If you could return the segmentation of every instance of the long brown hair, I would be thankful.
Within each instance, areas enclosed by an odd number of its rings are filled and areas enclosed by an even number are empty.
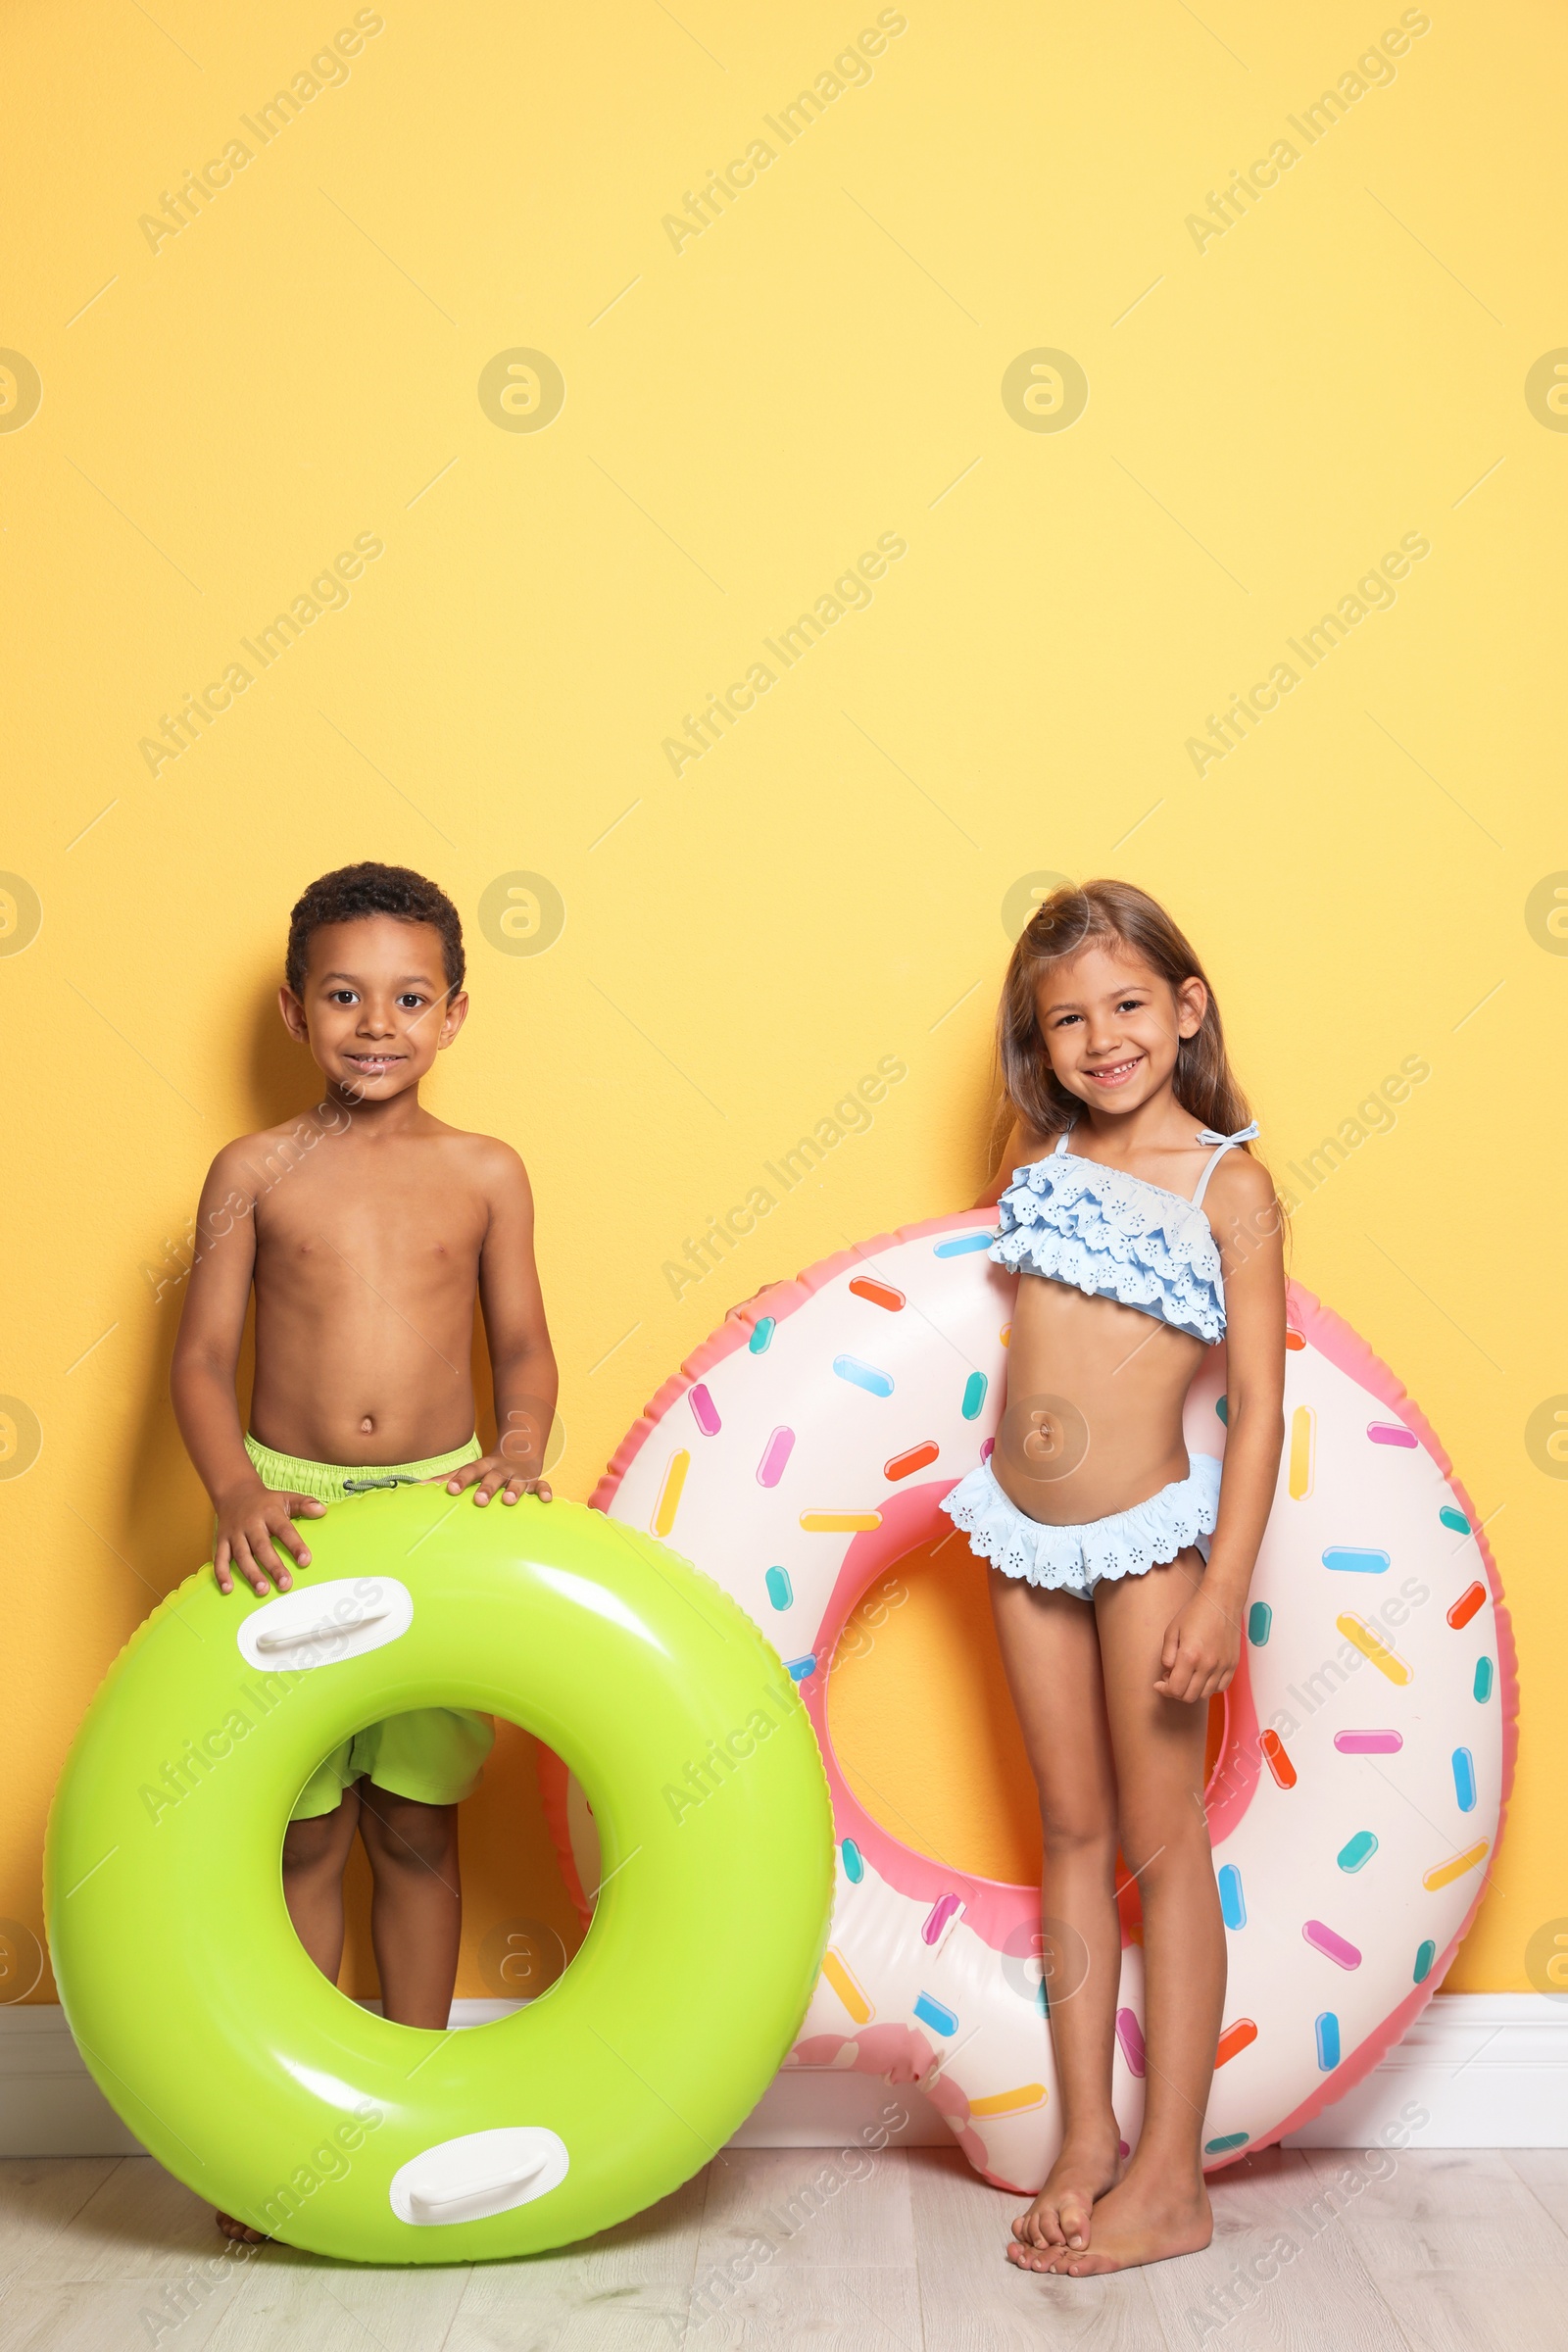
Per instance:
[[[1010,1110],[1045,1137],[1055,1137],[1079,1115],[1083,1106],[1054,1077],[1039,1027],[1035,1000],[1036,986],[1047,967],[1097,942],[1127,951],[1176,988],[1193,976],[1204,981],[1208,1004],[1198,1032],[1179,1041],[1173,1088],[1183,1107],[1212,1130],[1229,1135],[1250,1122],[1250,1108],[1228,1064],[1219,1008],[1196,952],[1169,914],[1154,899],[1131,883],[1100,878],[1078,887],[1063,886],[1042,902],[1017,941],[1005,976],[998,1014],[997,1055],[1004,1102],[999,1107],[999,1125]]]

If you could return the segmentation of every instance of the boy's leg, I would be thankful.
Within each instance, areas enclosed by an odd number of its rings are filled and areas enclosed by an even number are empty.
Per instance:
[[[368,1780],[361,1781],[359,1826],[373,1873],[371,1931],[385,2016],[398,2023],[439,2031],[447,2029],[456,1977],[462,1913],[458,1856],[458,1805],[429,1803],[395,1793]]]
[[[300,1941],[320,1971],[335,1983],[341,1966],[344,1936],[342,1874],[358,1821],[360,1795],[351,1785],[332,1811],[290,1821],[285,1832],[282,1858],[283,1888],[289,1913]]]
[[[358,1789],[351,1785],[331,1811],[290,1820],[285,1833],[282,1857],[283,1891],[294,1929],[310,1958],[335,1984],[340,1969],[344,1942],[342,1874],[357,1824],[360,1806]],[[268,2242],[267,2233],[220,2210],[216,2218],[224,2236],[249,2245]]]

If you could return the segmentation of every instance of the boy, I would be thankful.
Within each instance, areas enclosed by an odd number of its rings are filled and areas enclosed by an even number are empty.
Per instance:
[[[461,919],[443,892],[409,869],[362,862],[315,881],[293,908],[280,1008],[285,1025],[325,1076],[325,1097],[310,1116],[235,1141],[217,1155],[201,1196],[194,1261],[172,1363],[172,1395],[182,1437],[216,1509],[215,1577],[228,1593],[236,1571],[260,1594],[288,1589],[312,1556],[300,1521],[370,1486],[444,1478],[451,1494],[472,1488],[476,1505],[551,1494],[541,1475],[559,1382],[532,1250],[532,1197],[522,1161],[505,1142],[445,1126],[419,1104],[418,1083],[462,1028],[467,1008]],[[466,1709],[427,1708],[368,1727],[322,1763],[296,1803],[282,1849],[283,1888],[294,1927],[311,1958],[335,1982],[343,1950],[342,1871],[357,1828],[373,1870],[372,1936],[386,2017],[419,2028],[445,2029],[454,1987],[461,1919],[456,1804],[473,1788],[494,1735],[489,1719]],[[483,1453],[475,1436],[470,1361],[475,1292],[481,1304],[493,1374],[499,1447]],[[255,1371],[249,1434],[241,1433],[234,1380],[251,1288],[255,1291]],[[225,2234],[258,2243],[259,2233],[220,2214]]]

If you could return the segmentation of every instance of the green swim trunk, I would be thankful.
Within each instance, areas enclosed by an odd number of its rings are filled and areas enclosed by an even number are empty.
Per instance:
[[[437,1806],[459,1802],[473,1792],[495,1735],[491,1718],[471,1710],[434,1707],[406,1712],[366,1727],[343,1742],[317,1768],[292,1810],[291,1819],[315,1818],[336,1810],[346,1789],[366,1774],[387,1791]],[[258,1476],[270,1491],[294,1491],[335,1505],[377,1488],[438,1479],[481,1455],[478,1438],[448,1453],[408,1464],[358,1467],[315,1462],[274,1452],[247,1435],[245,1447]]]

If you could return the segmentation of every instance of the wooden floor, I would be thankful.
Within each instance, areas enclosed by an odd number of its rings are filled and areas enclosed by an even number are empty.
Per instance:
[[[284,2345],[323,2352],[746,2352],[802,2345],[852,2352],[1003,2352],[1047,2341],[1115,2352],[1181,2352],[1205,2343],[1227,2352],[1559,2352],[1568,2341],[1568,2151],[1351,2153],[1265,2151],[1215,2181],[1216,2239],[1207,2253],[1093,2282],[1018,2275],[1003,2262],[1004,2230],[1018,2202],[979,2183],[955,2151],[915,2149],[868,2157],[861,2179],[846,2179],[826,2150],[732,2151],[653,2211],[577,2249],[526,2262],[445,2269],[362,2270],[274,2246],[221,2261],[209,2213],[150,2158],[51,2159],[0,2163],[0,2337],[9,2352],[107,2352],[161,2346],[182,2352],[271,2352]]]

